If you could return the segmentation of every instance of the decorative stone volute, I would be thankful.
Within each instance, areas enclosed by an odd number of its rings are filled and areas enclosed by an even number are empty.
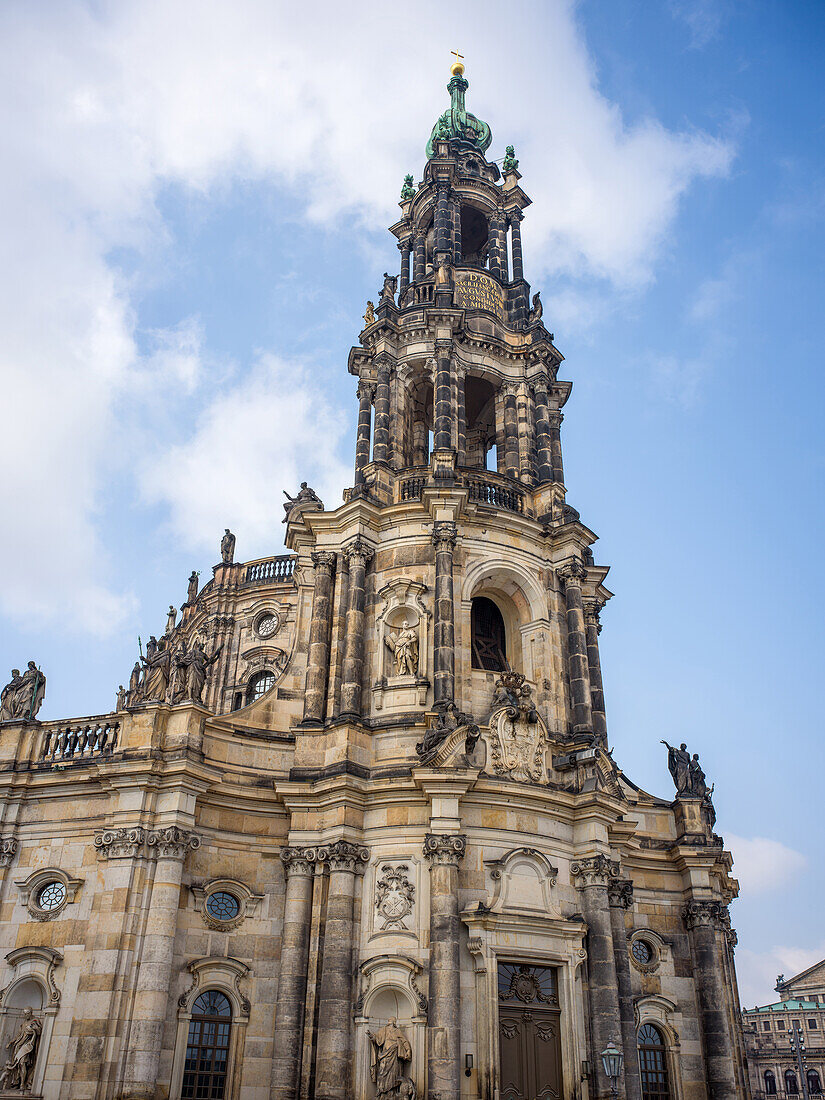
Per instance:
[[[296,847],[286,847],[281,850],[280,856],[286,877],[295,876],[313,876],[317,859],[317,849],[313,847],[300,848]]]
[[[359,874],[363,873],[370,857],[369,848],[341,840],[329,845],[320,846],[317,850],[317,858],[319,862],[327,864],[331,871],[348,871]]]
[[[730,914],[727,907],[723,902],[713,899],[695,899],[690,901],[683,907],[682,914],[685,925],[689,931],[697,927],[712,927],[726,932],[731,930]]]
[[[620,866],[619,861],[610,859],[599,852],[598,854],[588,857],[580,858],[571,864],[571,877],[575,880],[579,889],[594,886],[608,887],[611,881],[617,879],[620,874]]]
[[[609,903],[611,907],[627,909],[631,908],[633,904],[633,884],[631,880],[625,879],[611,879],[607,885]]]
[[[461,834],[426,834],[423,850],[424,857],[430,861],[432,865],[438,865],[457,866],[464,857],[466,850],[466,837]]]

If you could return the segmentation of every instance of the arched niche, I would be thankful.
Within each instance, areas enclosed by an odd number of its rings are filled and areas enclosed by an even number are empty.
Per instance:
[[[377,1095],[370,1074],[371,1045],[368,1032],[375,1033],[394,1018],[410,1044],[413,1058],[404,1067],[404,1075],[410,1077],[415,1084],[417,1098],[425,1095],[427,998],[422,989],[422,966],[414,960],[405,956],[384,954],[365,961],[359,967],[359,993],[355,1008],[356,1056],[356,1097],[372,1100]]]
[[[425,583],[405,578],[396,578],[381,588],[377,595],[380,606],[376,621],[378,641],[377,665],[373,691],[375,709],[404,709],[425,705],[429,686],[428,661],[430,650],[430,612],[425,599],[428,589]],[[417,646],[417,661],[412,662],[413,672],[404,663],[400,670],[395,648],[401,635],[404,631],[414,633]],[[407,646],[407,652],[415,653]]]
[[[55,971],[64,959],[61,953],[49,947],[34,946],[16,949],[5,956],[11,971],[7,985],[0,991],[0,1047],[5,1062],[9,1044],[18,1034],[29,1010],[40,1024],[40,1035],[37,1044],[30,1094],[33,1098],[42,1095],[55,1019],[60,1007],[61,993],[54,979]]]

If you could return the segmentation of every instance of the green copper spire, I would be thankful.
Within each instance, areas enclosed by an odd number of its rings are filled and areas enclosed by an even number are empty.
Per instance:
[[[436,140],[452,140],[468,144],[483,153],[490,146],[492,139],[490,126],[465,110],[465,93],[469,85],[463,75],[464,67],[459,61],[451,67],[452,76],[447,88],[451,98],[451,107],[441,115],[434,126],[426,148],[426,154],[428,159],[434,155]]]

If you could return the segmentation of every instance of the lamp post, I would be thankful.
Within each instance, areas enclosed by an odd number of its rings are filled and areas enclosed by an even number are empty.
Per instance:
[[[800,1082],[803,1100],[809,1100],[809,1095],[807,1077],[807,1065],[804,1039],[801,1027],[797,1024],[796,1028],[788,1027],[788,1033],[791,1050],[795,1058]]]
[[[605,1049],[601,1054],[604,1072],[610,1083],[611,1093],[613,1100],[618,1096],[618,1080],[622,1070],[624,1055],[622,1051],[617,1048],[612,1039],[611,1039]]]

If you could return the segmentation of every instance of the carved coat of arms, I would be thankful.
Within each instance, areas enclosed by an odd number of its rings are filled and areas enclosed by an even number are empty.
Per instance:
[[[545,756],[548,742],[546,731],[531,700],[531,691],[521,673],[506,672],[498,682],[493,701],[494,712],[490,722],[490,747],[493,772],[521,782],[540,782],[546,778]]]
[[[382,931],[394,928],[407,929],[406,919],[413,911],[415,887],[408,877],[409,867],[405,864],[392,865],[387,863],[381,867],[381,875],[376,884],[376,910],[383,923],[381,927]]]

